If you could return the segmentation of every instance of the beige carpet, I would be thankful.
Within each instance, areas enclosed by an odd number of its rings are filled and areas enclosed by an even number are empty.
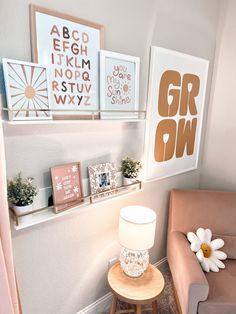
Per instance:
[[[168,262],[164,263],[159,267],[158,268],[162,273],[164,277],[165,281],[165,287],[163,292],[161,296],[159,297],[158,302],[158,314],[177,314],[176,304],[175,301],[173,288],[173,284],[171,274],[167,263]],[[127,304],[123,303],[124,302],[119,302],[119,304],[117,310],[127,309]],[[151,314],[151,312],[146,311],[145,314]],[[104,313],[105,314],[109,314],[109,310],[108,312]]]

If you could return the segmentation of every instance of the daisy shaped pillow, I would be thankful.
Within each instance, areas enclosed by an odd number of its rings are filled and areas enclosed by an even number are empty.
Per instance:
[[[219,250],[224,246],[224,241],[221,239],[210,240],[212,239],[212,233],[210,229],[198,228],[196,234],[192,232],[187,232],[187,237],[191,245],[191,250],[196,253],[197,258],[199,261],[203,270],[206,272],[212,271],[214,272],[218,272],[220,268],[222,269],[226,267],[222,261],[228,257],[225,253]]]

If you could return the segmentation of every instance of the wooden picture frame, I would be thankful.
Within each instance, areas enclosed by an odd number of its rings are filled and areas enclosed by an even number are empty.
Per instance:
[[[90,183],[91,195],[95,195],[97,193],[103,192],[117,187],[116,175],[114,163],[103,163],[101,164],[94,165],[92,166],[88,166],[89,178]]]
[[[7,100],[7,105],[10,110],[8,115],[10,120],[16,121],[23,120],[43,120],[52,119],[51,104],[48,73],[45,66],[38,64],[3,58],[2,60],[3,66],[5,84]]]
[[[99,63],[99,57],[98,53],[101,48],[104,48],[104,26],[96,23],[35,5],[30,5],[31,17],[31,38],[32,54],[34,62],[40,62],[48,66],[53,108],[53,119],[95,119],[99,118],[99,77],[98,73]],[[57,108],[62,111],[56,111]]]
[[[76,163],[71,163],[63,165],[55,166],[50,169],[52,182],[54,207],[56,213],[60,212],[75,206],[80,203],[84,201],[84,199],[82,183],[80,167],[80,162],[74,162]]]
[[[118,53],[104,50],[100,50],[100,106],[101,110],[107,110],[112,112],[101,112],[101,119],[136,119],[139,117],[138,112],[131,112],[139,110],[139,82],[140,62],[140,58],[133,56]]]
[[[151,49],[151,57],[149,79],[148,101],[145,143],[145,181],[152,181],[180,174],[197,168],[199,155],[204,109],[208,73],[209,61],[204,59],[172,50],[153,46]]]

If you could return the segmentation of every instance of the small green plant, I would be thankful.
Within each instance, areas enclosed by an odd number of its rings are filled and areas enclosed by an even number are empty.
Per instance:
[[[37,187],[33,184],[34,179],[32,178],[22,178],[22,176],[20,172],[19,175],[18,173],[14,179],[8,180],[7,184],[7,188],[8,198],[9,202],[17,206],[26,206],[32,204],[35,196],[37,195]]]
[[[128,157],[124,158],[123,158],[121,162],[121,170],[123,174],[124,177],[129,178],[137,178],[139,172],[142,167],[142,166],[140,162]]]

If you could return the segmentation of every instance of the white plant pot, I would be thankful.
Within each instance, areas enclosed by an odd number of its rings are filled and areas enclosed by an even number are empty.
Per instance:
[[[133,183],[137,181],[137,178],[128,178],[123,176],[123,185],[128,185]]]
[[[29,204],[31,205],[22,206],[18,206],[14,205],[12,206],[14,210],[17,215],[25,214],[33,210],[33,204]],[[24,223],[31,222],[32,220],[32,214],[29,214],[18,218],[19,222],[20,223]]]

